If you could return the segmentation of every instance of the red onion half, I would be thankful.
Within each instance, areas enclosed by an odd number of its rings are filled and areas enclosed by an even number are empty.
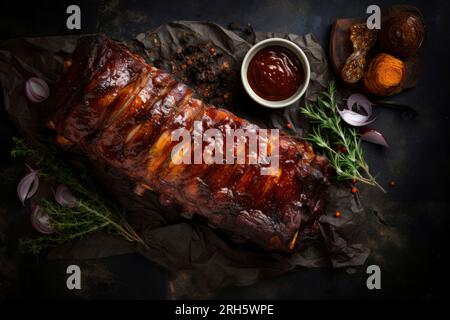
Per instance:
[[[51,225],[49,220],[49,216],[37,205],[33,207],[31,217],[31,223],[34,228],[39,232],[43,234],[51,234],[55,232],[54,228]]]
[[[37,191],[39,186],[39,182],[38,171],[34,170],[28,166],[27,166],[31,171],[31,172],[24,176],[20,181],[17,187],[17,193],[22,205],[25,205],[25,200],[31,198]]]

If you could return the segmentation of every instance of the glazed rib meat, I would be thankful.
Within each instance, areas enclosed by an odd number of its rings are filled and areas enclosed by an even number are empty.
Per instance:
[[[259,129],[254,125],[225,110],[207,104],[193,97],[193,91],[170,75],[146,63],[144,59],[132,53],[124,46],[103,36],[81,38],[70,60],[70,64],[57,84],[52,97],[52,110],[49,122],[57,133],[57,143],[63,147],[72,147],[88,155],[91,161],[97,161],[126,176],[135,184],[137,194],[147,189],[160,194],[163,203],[172,203],[179,206],[183,216],[199,215],[210,225],[219,229],[234,240],[252,242],[267,250],[290,251],[304,232],[313,232],[322,211],[323,196],[327,186],[328,163],[323,157],[316,155],[308,142],[281,133],[279,139],[279,168],[274,175],[261,175],[261,164],[176,164],[171,155],[176,142],[171,140],[171,132],[182,127],[193,132],[194,121],[201,124],[204,130],[214,127],[224,133],[227,129]]]

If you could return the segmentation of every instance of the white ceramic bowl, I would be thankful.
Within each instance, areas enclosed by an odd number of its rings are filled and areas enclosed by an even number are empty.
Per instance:
[[[245,56],[241,68],[241,80],[246,91],[255,102],[266,107],[273,108],[282,108],[293,104],[300,99],[305,92],[310,80],[310,66],[306,56],[300,47],[288,40],[280,38],[270,38],[257,43],[251,47]],[[288,49],[297,56],[297,57],[302,64],[305,75],[305,79],[304,82],[292,96],[284,100],[274,101],[267,100],[262,98],[255,93],[248,82],[247,73],[248,67],[250,62],[257,52],[268,46],[281,46]]]

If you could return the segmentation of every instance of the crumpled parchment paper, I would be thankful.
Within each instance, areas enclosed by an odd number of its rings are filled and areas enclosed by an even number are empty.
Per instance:
[[[125,178],[113,175],[104,168],[89,164],[81,157],[71,156],[74,165],[90,166],[99,184],[127,211],[129,221],[145,241],[148,247],[131,244],[115,236],[97,234],[77,242],[64,245],[51,251],[48,258],[97,258],[136,250],[149,259],[173,271],[174,278],[169,285],[169,297],[204,297],[224,286],[250,285],[263,278],[276,276],[287,272],[298,271],[302,267],[347,267],[362,265],[370,253],[364,244],[365,214],[357,198],[348,191],[348,187],[340,184],[332,185],[327,196],[328,200],[327,212],[320,220],[320,234],[315,238],[302,238],[300,251],[289,255],[263,252],[252,246],[238,245],[232,242],[215,230],[197,221],[187,221],[180,217],[176,208],[162,208],[155,194],[147,193],[140,197],[133,193],[133,186]],[[299,104],[280,110],[270,110],[257,106],[246,96],[240,83],[239,68],[244,55],[253,43],[271,37],[280,37],[288,39],[299,45],[305,51],[311,66],[311,81],[305,96],[309,101],[325,88],[332,76],[324,51],[312,34],[303,35],[248,32],[241,36],[214,23],[181,21],[165,24],[154,30],[140,34],[126,44],[152,64],[156,59],[169,62],[183,44],[181,39],[188,37],[192,45],[210,43],[229,61],[234,72],[227,80],[233,98],[220,105],[259,125],[286,130],[286,123],[291,123],[290,134],[303,137],[308,129],[308,123],[299,113]],[[4,91],[5,107],[11,119],[28,140],[44,143],[53,143],[53,135],[43,126],[42,111],[46,106],[44,102],[37,106],[28,103],[24,94],[24,83],[30,77],[35,76],[45,79],[52,87],[62,72],[64,59],[73,51],[79,36],[14,39],[4,42],[0,47],[0,80]],[[343,213],[339,219],[333,215],[337,209]]]

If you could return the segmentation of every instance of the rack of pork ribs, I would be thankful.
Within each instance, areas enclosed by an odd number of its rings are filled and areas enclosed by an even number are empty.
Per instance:
[[[193,91],[170,74],[156,68],[121,44],[104,36],[91,36],[81,38],[52,94],[49,121],[49,126],[56,131],[56,143],[61,147],[74,149],[87,155],[90,160],[99,163],[125,176],[136,185],[135,191],[150,190],[159,194],[164,203],[178,205],[183,216],[199,215],[212,227],[217,228],[237,242],[249,241],[266,250],[291,252],[301,237],[318,231],[318,219],[323,212],[324,196],[328,186],[329,165],[325,158],[315,154],[310,144],[306,141],[281,133],[279,137],[279,168],[274,175],[261,175],[262,164],[177,164],[172,161],[171,152],[176,142],[171,140],[171,132],[179,127],[192,131],[194,121],[200,121],[204,129],[215,128],[223,132],[228,128],[246,130],[258,127],[224,109],[217,108],[193,97]]]

